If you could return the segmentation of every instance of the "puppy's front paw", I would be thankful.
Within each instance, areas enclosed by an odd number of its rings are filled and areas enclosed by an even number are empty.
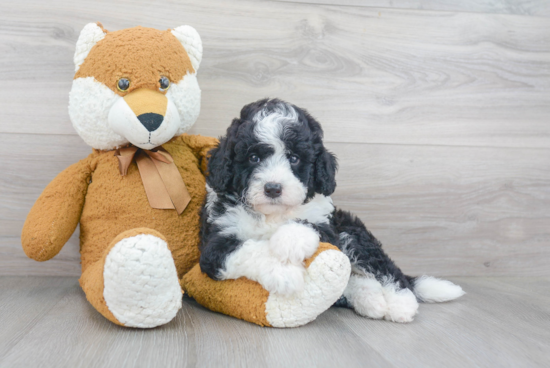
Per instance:
[[[298,293],[302,291],[304,287],[305,269],[303,266],[290,264],[279,264],[273,266],[270,270],[266,270],[259,278],[259,282],[265,289],[271,293],[275,293],[284,295],[288,295]]]
[[[319,236],[315,230],[306,225],[294,222],[291,222],[280,227],[272,236],[270,240],[270,249],[273,255],[283,262],[300,263],[314,254],[319,245]]]

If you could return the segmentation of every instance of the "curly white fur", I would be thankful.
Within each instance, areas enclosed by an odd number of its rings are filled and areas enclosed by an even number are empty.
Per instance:
[[[276,257],[283,262],[298,264],[302,262],[313,255],[318,248],[319,244],[319,234],[310,227],[296,222],[292,222],[280,226],[272,236],[269,243],[271,253]]]

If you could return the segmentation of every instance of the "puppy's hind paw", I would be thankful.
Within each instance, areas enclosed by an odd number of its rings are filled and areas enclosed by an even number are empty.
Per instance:
[[[403,289],[397,290],[392,284],[391,286],[385,285],[384,289],[384,293],[388,306],[388,310],[384,318],[389,321],[401,323],[413,322],[414,316],[418,313],[419,305],[415,295],[408,289]]]
[[[344,295],[355,311],[360,315],[374,319],[383,319],[388,312],[388,306],[384,294],[382,286],[376,279],[372,278],[355,275],[352,275],[345,290]]]

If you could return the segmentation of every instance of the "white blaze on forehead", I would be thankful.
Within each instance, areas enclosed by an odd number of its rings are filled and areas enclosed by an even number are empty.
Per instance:
[[[275,155],[284,153],[285,149],[284,143],[282,139],[284,135],[284,131],[289,125],[298,123],[298,117],[294,108],[289,104],[281,102],[282,103],[277,104],[274,110],[270,111],[264,108],[255,115],[253,119],[256,124],[254,130],[255,135],[260,142],[268,144],[274,147],[276,151]]]

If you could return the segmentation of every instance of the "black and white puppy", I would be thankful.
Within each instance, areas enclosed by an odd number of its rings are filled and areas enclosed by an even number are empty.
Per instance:
[[[336,157],[323,146],[323,132],[320,124],[304,110],[278,99],[264,99],[246,106],[242,109],[240,118],[234,119],[218,147],[212,150],[208,165],[207,198],[202,213],[201,248],[200,269],[215,280],[234,279],[244,276],[259,283],[271,293],[290,294],[301,291],[304,284],[304,260],[314,254],[320,241],[333,243],[347,255],[352,265],[352,273],[346,290],[336,305],[353,308],[359,315],[401,322],[411,322],[418,309],[418,301],[435,302],[452,300],[464,294],[460,287],[448,281],[425,276],[417,278],[406,276],[384,252],[380,243],[357,217],[334,207],[330,195],[335,191]]]

